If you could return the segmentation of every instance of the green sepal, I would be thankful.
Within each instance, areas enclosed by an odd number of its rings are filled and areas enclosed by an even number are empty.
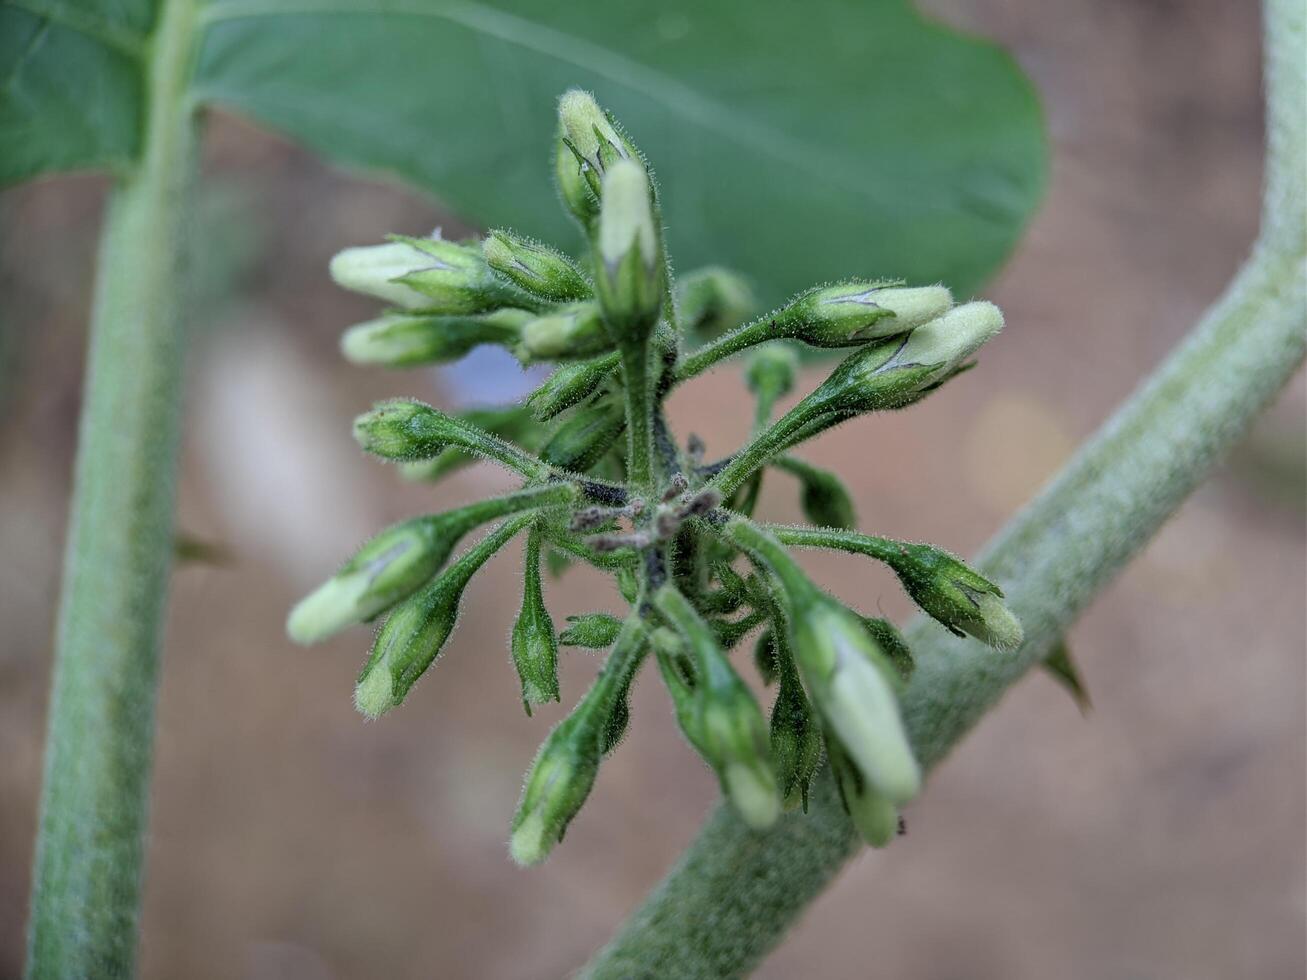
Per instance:
[[[543,422],[551,419],[596,393],[615,373],[620,363],[620,355],[614,351],[597,357],[561,365],[527,397],[526,403],[535,418]]]
[[[520,680],[524,707],[530,716],[532,705],[560,700],[557,664],[557,640],[552,620],[544,603],[540,579],[541,535],[538,527],[534,527],[528,537],[524,558],[524,590],[522,604],[511,635],[511,655]]]
[[[615,642],[622,627],[622,621],[608,613],[595,613],[567,616],[568,626],[559,636],[560,645],[597,649],[607,648]]]
[[[580,410],[561,425],[540,451],[540,458],[551,465],[576,472],[586,472],[606,454],[618,440],[625,427],[625,418],[620,405],[604,403]]]

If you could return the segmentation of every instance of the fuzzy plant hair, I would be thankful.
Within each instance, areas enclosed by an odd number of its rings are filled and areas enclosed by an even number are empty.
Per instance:
[[[855,612],[809,580],[791,551],[815,546],[863,555],[890,566],[914,601],[949,632],[972,635],[1003,651],[1019,645],[1023,631],[998,586],[940,548],[859,533],[850,495],[836,476],[794,455],[801,443],[862,414],[908,407],[971,366],[974,353],[1004,325],[999,309],[985,301],[956,305],[946,287],[861,278],[810,288],[769,314],[750,320],[751,292],[739,276],[712,266],[674,280],[660,217],[660,190],[641,151],[589,94],[573,90],[561,97],[554,160],[559,195],[589,244],[579,260],[504,229],[472,241],[401,237],[339,252],[330,268],[337,283],[388,303],[380,318],[350,328],[341,340],[345,357],[358,364],[404,366],[450,361],[481,344],[502,344],[524,363],[556,362],[555,371],[519,405],[452,415],[413,400],[384,401],[354,421],[354,435],[366,451],[401,464],[405,476],[432,481],[480,457],[507,468],[523,481],[513,492],[393,525],[366,543],[334,576],[293,608],[287,629],[298,642],[314,643],[354,624],[382,620],[354,692],[358,710],[373,719],[401,704],[448,644],[467,582],[486,561],[517,535],[526,535],[523,596],[510,641],[525,708],[561,698],[557,666],[560,645],[609,650],[596,679],[540,747],[512,822],[511,854],[524,865],[544,860],[583,805],[602,761],[626,734],[630,686],[653,660],[684,736],[717,776],[726,798],[748,826],[765,829],[786,809],[807,806],[809,786],[824,758],[857,831],[873,847],[888,844],[900,826],[899,809],[919,792],[922,776],[900,716],[899,694],[913,667],[913,655],[892,623]],[[746,353],[745,381],[757,404],[752,437],[737,451],[709,461],[698,437],[676,438],[663,411],[672,390],[732,356]],[[560,571],[577,560],[612,574],[630,612],[576,616],[559,633],[543,601],[541,565]],[[754,519],[760,484],[769,469],[797,480],[808,526],[779,526]],[[796,347],[844,352],[825,380],[777,419],[773,408],[796,382]],[[768,717],[740,675],[750,661],[776,694]],[[486,524],[491,530],[451,560],[459,541]],[[754,635],[752,656],[731,656]]]

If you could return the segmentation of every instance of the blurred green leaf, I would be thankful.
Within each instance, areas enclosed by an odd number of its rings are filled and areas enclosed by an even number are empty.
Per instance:
[[[133,159],[138,149],[142,115],[141,59],[154,15],[152,0],[105,0],[101,3],[67,0],[8,0],[0,6],[0,148],[0,186],[48,172],[95,168],[120,169]]]
[[[684,269],[713,259],[754,276],[765,303],[831,275],[884,275],[948,283],[965,296],[998,267],[1041,197],[1047,154],[1037,99],[1024,75],[1001,50],[924,20],[905,0],[754,4],[717,2],[642,4],[523,0],[513,3],[388,0],[214,0],[207,9],[197,82],[199,96],[283,131],[327,157],[425,187],[465,216],[567,245],[576,241],[549,186],[554,101],[570,85],[587,87],[627,125],[662,177],[672,252]]]
[[[963,296],[978,287],[1008,253],[1043,192],[1047,154],[1038,102],[1028,81],[1005,52],[923,19],[906,0],[659,4],[381,0],[211,0],[201,11],[194,95],[280,130],[333,160],[414,183],[469,218],[573,246],[577,242],[549,186],[554,101],[570,85],[588,86],[625,122],[662,174],[671,246],[681,267],[722,261],[752,276],[765,303],[832,275],[899,276],[915,281],[946,281]],[[137,152],[144,110],[140,64],[155,16],[152,0],[7,0],[0,12],[0,182],[74,168],[124,169]]]

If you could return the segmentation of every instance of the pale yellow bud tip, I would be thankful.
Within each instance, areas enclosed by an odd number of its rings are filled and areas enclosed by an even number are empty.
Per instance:
[[[766,829],[775,823],[781,812],[781,802],[776,784],[765,771],[760,772],[751,767],[740,764],[731,764],[726,767],[724,778],[728,798],[739,815],[751,828],[758,830]]]
[[[323,640],[360,621],[359,603],[367,588],[367,576],[355,573],[338,576],[330,579],[299,602],[291,611],[287,620],[287,633],[295,641],[302,644],[311,644]]]
[[[554,843],[548,835],[541,815],[537,812],[530,815],[512,833],[509,846],[511,858],[518,864],[525,867],[537,864],[547,857]]]
[[[379,666],[369,672],[357,685],[355,691],[355,704],[360,713],[371,719],[375,719],[393,707],[393,691],[392,680],[388,671]]]
[[[979,617],[981,621],[983,636],[977,636],[990,645],[1002,650],[1013,650],[1020,645],[1024,637],[1023,627],[1000,597],[991,593],[985,593],[977,600]]]

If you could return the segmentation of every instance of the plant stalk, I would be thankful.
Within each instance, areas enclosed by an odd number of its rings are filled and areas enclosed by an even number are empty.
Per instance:
[[[1075,617],[1170,516],[1299,368],[1307,345],[1307,224],[1303,182],[1307,64],[1300,55],[1307,37],[1301,0],[1266,0],[1265,13],[1268,148],[1262,229],[1249,261],[1187,339],[1092,438],[1054,481],[985,548],[977,566],[1004,587],[1008,602],[1025,627],[1026,640],[1016,653],[998,652],[976,641],[956,639],[928,622],[917,620],[907,638],[919,661],[902,702],[913,747],[924,766],[937,763],[1023,673],[1046,656]],[[768,953],[859,847],[826,775],[816,781],[809,815],[790,814],[765,835],[748,830],[726,806],[720,806],[678,864],[583,972],[590,978],[715,978],[744,976]]]
[[[182,226],[194,164],[196,125],[186,91],[193,54],[193,0],[165,0],[143,64],[148,104],[141,158],[110,196],[101,240],[57,634],[28,941],[27,975],[32,978],[125,977],[134,973],[152,748],[160,628],[170,567],[184,340],[181,324]]]

